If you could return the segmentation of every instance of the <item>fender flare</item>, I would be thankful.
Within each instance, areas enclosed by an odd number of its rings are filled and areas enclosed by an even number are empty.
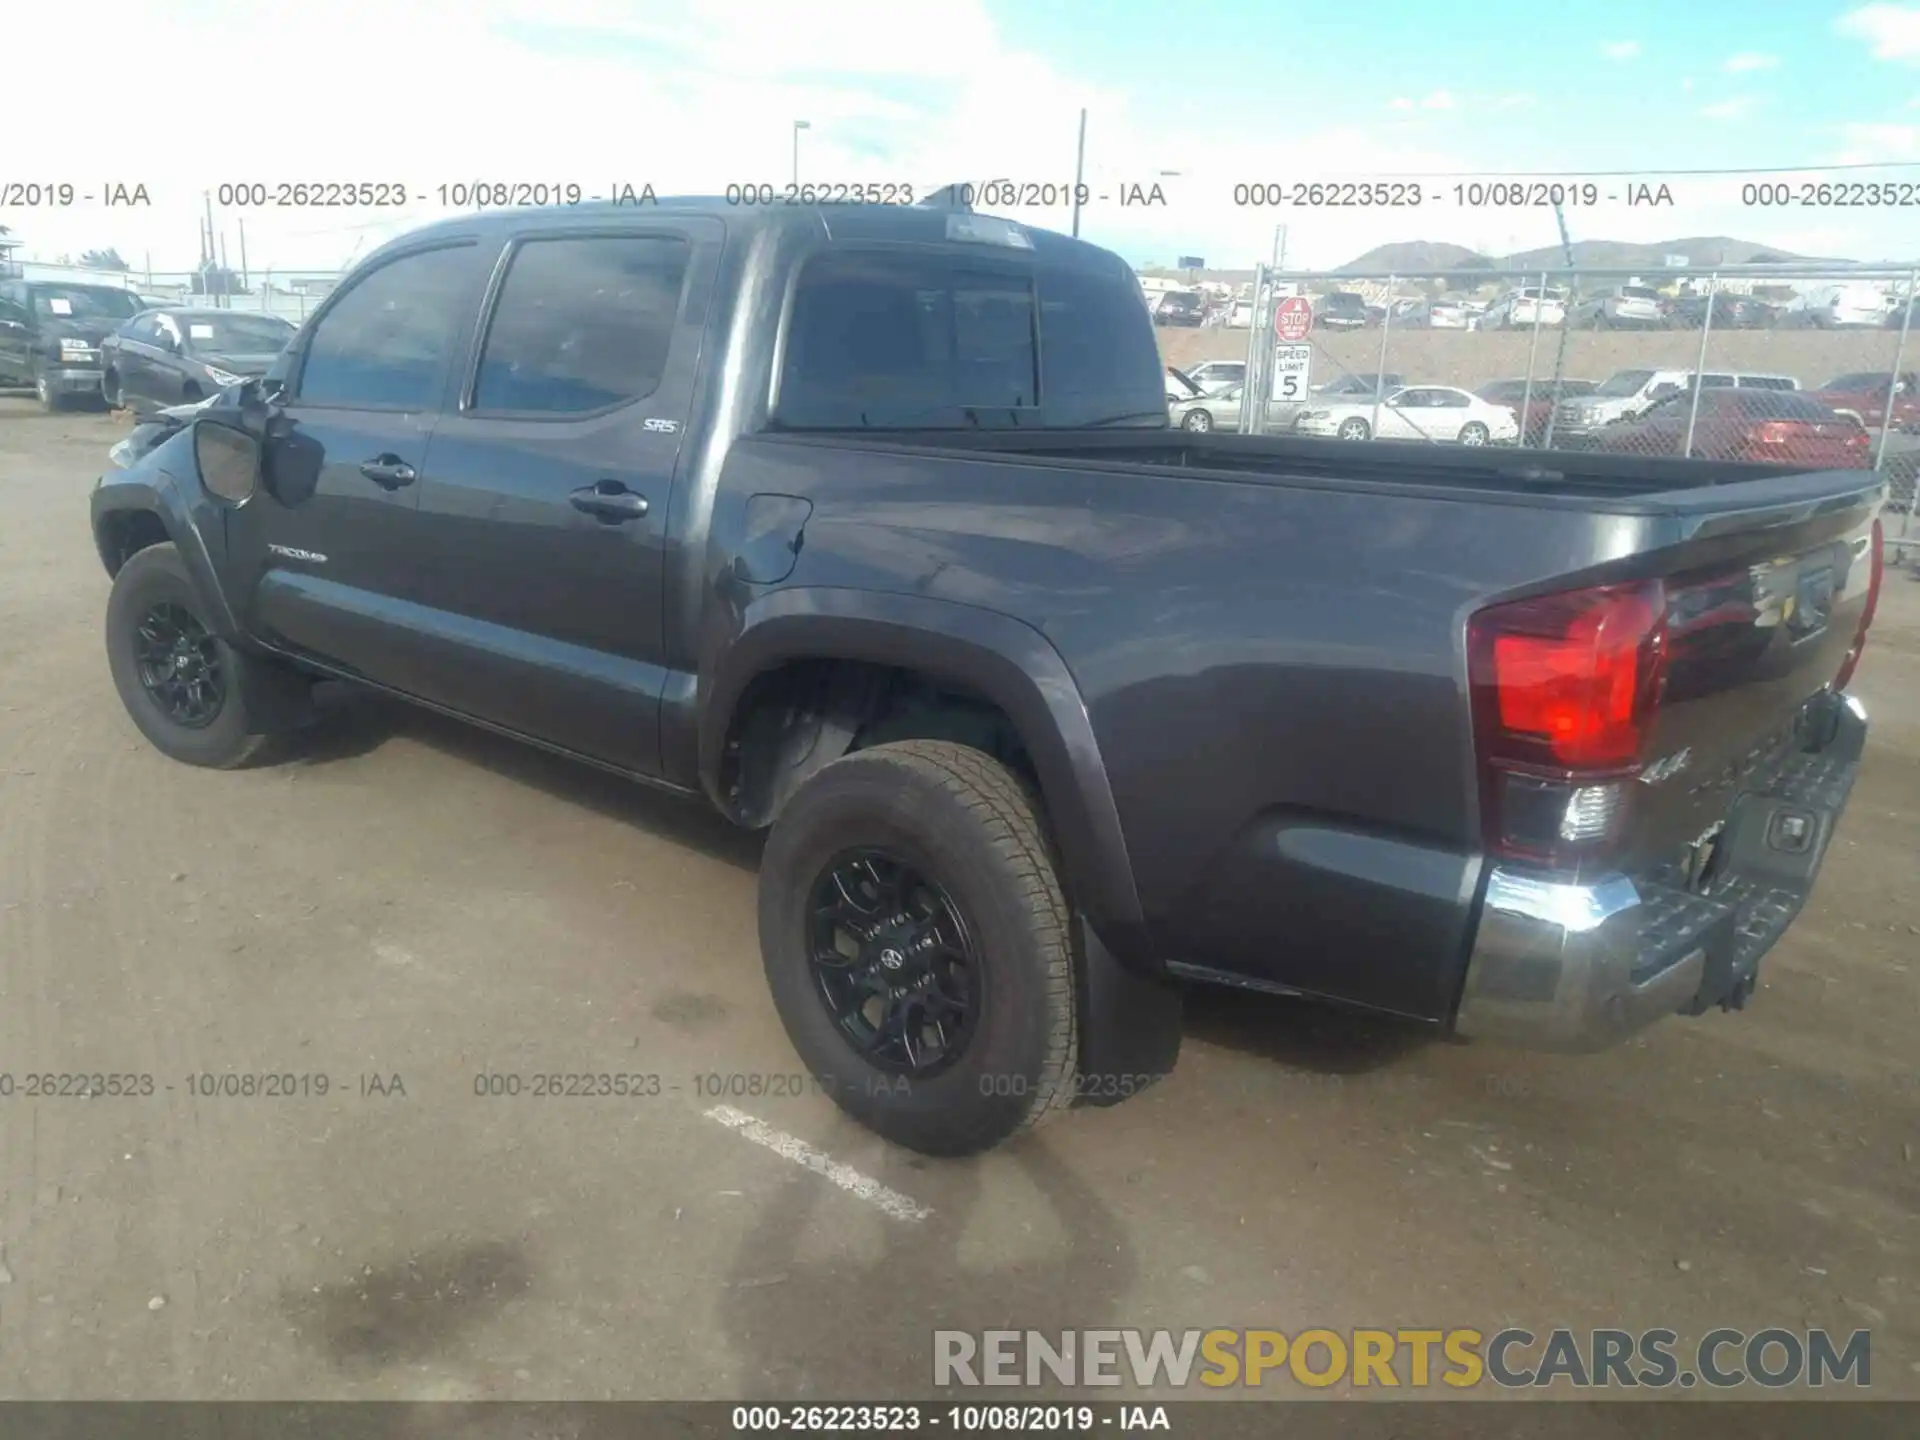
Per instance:
[[[930,597],[829,587],[790,587],[759,597],[744,609],[738,634],[701,675],[699,762],[701,783],[718,804],[721,756],[738,702],[753,678],[786,661],[819,659],[861,661],[897,667],[959,684],[997,705],[1010,717],[1035,766],[1074,902],[1115,952],[1133,958],[1141,953],[1142,912],[1118,811],[1085,702],[1062,656],[1038,629],[997,611]]]
[[[133,515],[143,513],[155,517],[177,548],[202,601],[206,604],[216,633],[229,643],[245,640],[218,577],[218,571],[182,486],[169,472],[159,468],[150,478],[125,476],[103,482],[93,490],[90,502],[91,524],[97,549],[110,575],[115,569],[113,552],[106,542],[109,527]]]

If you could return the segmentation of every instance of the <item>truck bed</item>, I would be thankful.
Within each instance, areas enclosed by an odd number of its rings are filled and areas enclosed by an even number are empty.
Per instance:
[[[1388,441],[1364,444],[1302,436],[1195,435],[1179,430],[1115,429],[1111,431],[1018,432],[1006,430],[891,432],[885,438],[858,432],[778,437],[918,451],[940,450],[1108,465],[1181,469],[1203,478],[1295,484],[1381,487],[1388,490],[1454,488],[1484,495],[1613,500],[1662,497],[1647,508],[1661,508],[1681,493],[1764,484],[1750,499],[1761,502],[1851,494],[1879,485],[1879,476],[1868,470],[1814,471],[1788,466],[1568,451],[1477,449]]]

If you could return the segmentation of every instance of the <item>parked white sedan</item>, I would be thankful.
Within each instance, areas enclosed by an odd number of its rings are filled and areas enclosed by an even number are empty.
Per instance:
[[[1328,404],[1322,398],[1300,415],[1294,427],[1297,433],[1361,440],[1373,438],[1415,440],[1476,446],[1518,440],[1519,422],[1513,410],[1452,387],[1414,386],[1391,391],[1379,404],[1365,398]]]

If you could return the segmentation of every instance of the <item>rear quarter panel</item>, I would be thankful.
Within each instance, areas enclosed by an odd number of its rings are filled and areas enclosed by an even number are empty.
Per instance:
[[[746,495],[803,495],[813,507],[796,567],[781,583],[922,595],[1001,612],[1039,629],[1064,658],[1085,701],[1111,782],[1145,918],[1162,957],[1283,989],[1318,993],[1427,1018],[1444,1017],[1458,991],[1478,875],[1478,810],[1463,663],[1465,617],[1492,596],[1578,574],[1647,547],[1658,523],[1648,516],[1597,517],[1573,505],[1415,492],[1405,487],[1201,479],[1128,469],[756,438],[735,444],[715,510],[707,573],[722,574]]]

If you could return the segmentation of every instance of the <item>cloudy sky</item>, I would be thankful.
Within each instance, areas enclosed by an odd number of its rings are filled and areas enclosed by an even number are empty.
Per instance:
[[[1609,202],[1568,212],[1574,238],[1641,240],[1724,233],[1806,253],[1870,260],[1913,258],[1920,249],[1920,203],[1897,209],[1743,205],[1743,184],[1821,179],[1817,167],[1878,165],[1828,176],[1920,185],[1920,4],[1828,5],[1809,0],[1521,4],[1498,0],[1298,7],[1234,0],[1191,6],[1097,0],[673,0],[341,0],[306,8],[217,0],[91,0],[80,10],[23,0],[10,17],[9,115],[59,117],[47,126],[10,124],[0,143],[0,186],[70,181],[81,195],[142,183],[150,208],[0,208],[32,259],[113,246],[137,268],[183,270],[197,261],[203,196],[224,182],[367,181],[403,184],[413,202],[386,211],[215,208],[233,262],[243,214],[251,268],[333,268],[440,210],[435,187],[472,180],[578,183],[587,195],[651,183],[659,193],[717,193],[730,183],[789,181],[797,118],[802,180],[931,183],[960,179],[1071,182],[1079,108],[1088,109],[1087,180],[1095,194],[1160,183],[1163,209],[1090,202],[1082,233],[1140,264],[1195,253],[1220,266],[1267,256],[1283,223],[1291,266],[1335,266],[1386,240],[1448,240],[1498,254],[1556,240],[1551,210],[1460,205],[1452,193],[1458,177],[1599,172],[1602,192],[1665,183],[1671,208]],[[1427,176],[1418,210],[1236,206],[1236,184]],[[1002,212],[1066,229],[1067,209]]]

